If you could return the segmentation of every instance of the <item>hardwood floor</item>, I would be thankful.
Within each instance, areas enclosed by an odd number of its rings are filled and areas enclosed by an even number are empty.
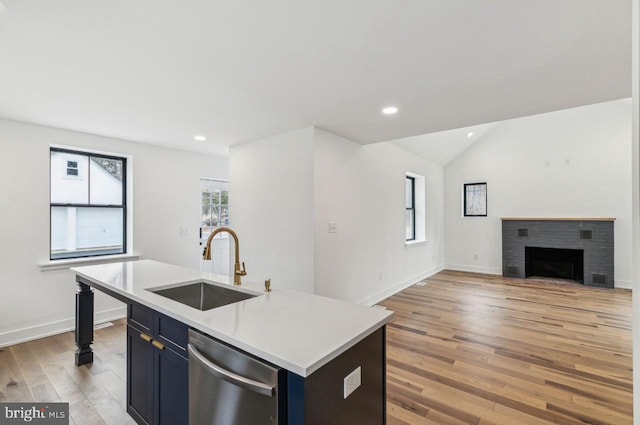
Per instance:
[[[446,271],[426,280],[426,286],[414,286],[380,303],[396,313],[387,331],[388,424],[405,424],[510,424],[565,424],[632,424],[632,315],[630,291],[585,288],[580,284],[527,279],[511,279],[494,276]]]
[[[496,276],[446,271],[426,280],[425,286],[414,286],[380,303],[396,313],[387,329],[388,424],[487,425],[605,424],[618,425],[632,424],[631,291],[593,289],[570,283],[513,279]],[[72,332],[0,349],[0,401],[69,401],[72,424],[106,425],[134,424],[126,412],[125,374],[126,326],[123,320],[95,332],[95,360],[93,365],[77,367],[73,363],[74,337]]]
[[[126,361],[126,320],[115,321],[113,326],[96,330],[94,347],[95,351],[94,364],[76,367],[74,363],[74,333],[70,332],[5,348],[0,350],[0,402],[48,402],[61,401],[70,403],[70,424],[81,425],[121,425],[136,424],[126,412],[126,389],[125,385]]]

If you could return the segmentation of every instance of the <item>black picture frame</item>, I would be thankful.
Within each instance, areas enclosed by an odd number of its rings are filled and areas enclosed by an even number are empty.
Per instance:
[[[476,183],[465,183],[463,186],[463,213],[464,217],[487,217],[487,182],[478,182]]]

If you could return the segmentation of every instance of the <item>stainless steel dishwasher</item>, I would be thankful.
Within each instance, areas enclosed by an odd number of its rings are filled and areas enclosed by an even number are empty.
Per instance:
[[[284,394],[279,394],[284,386],[285,371],[267,364],[199,332],[190,330],[188,347],[189,357],[189,425],[265,425],[278,424],[279,408],[283,401]]]

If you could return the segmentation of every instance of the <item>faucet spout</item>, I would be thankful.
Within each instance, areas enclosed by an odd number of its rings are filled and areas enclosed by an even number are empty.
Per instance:
[[[244,262],[240,263],[239,244],[239,240],[236,232],[231,229],[227,227],[221,227],[214,230],[210,235],[207,240],[205,250],[203,256],[203,260],[211,260],[212,257],[211,252],[211,247],[212,241],[215,236],[220,233],[225,232],[229,234],[233,237],[234,241],[235,248],[234,269],[234,285],[239,286],[241,285],[241,277],[247,275]]]

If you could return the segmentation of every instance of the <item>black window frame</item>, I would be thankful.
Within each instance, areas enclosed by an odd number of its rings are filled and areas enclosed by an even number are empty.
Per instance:
[[[51,169],[49,175],[49,199],[50,203],[49,226],[49,258],[51,261],[66,260],[94,257],[105,257],[115,255],[122,255],[127,253],[127,188],[127,158],[122,156],[103,154],[86,151],[54,147],[50,147],[50,155],[49,164],[51,168],[51,155],[54,152],[66,153],[88,157],[87,178],[88,179],[87,188],[88,193],[87,204],[77,203],[57,203],[51,202]],[[105,253],[88,253],[84,255],[72,255],[53,258],[52,253],[52,209],[56,207],[102,208],[115,208],[122,209],[123,230],[122,239],[122,248],[121,252]],[[90,169],[90,162],[92,157],[122,161],[122,202],[120,205],[116,204],[91,204],[90,180],[91,176]]]
[[[487,217],[488,208],[487,201],[487,196],[488,190],[486,182],[478,182],[474,183],[465,183],[463,186],[463,217]],[[471,186],[484,186],[484,214],[469,214],[467,204],[467,187]]]
[[[416,222],[415,191],[415,177],[409,176],[407,174],[405,184],[405,192],[406,190],[406,182],[407,180],[411,182],[411,206],[409,207],[406,206],[406,191],[405,194],[405,222],[406,220],[406,211],[412,211],[412,221],[411,225],[412,233],[411,238],[407,238],[405,233],[405,241],[412,241],[416,240]]]

